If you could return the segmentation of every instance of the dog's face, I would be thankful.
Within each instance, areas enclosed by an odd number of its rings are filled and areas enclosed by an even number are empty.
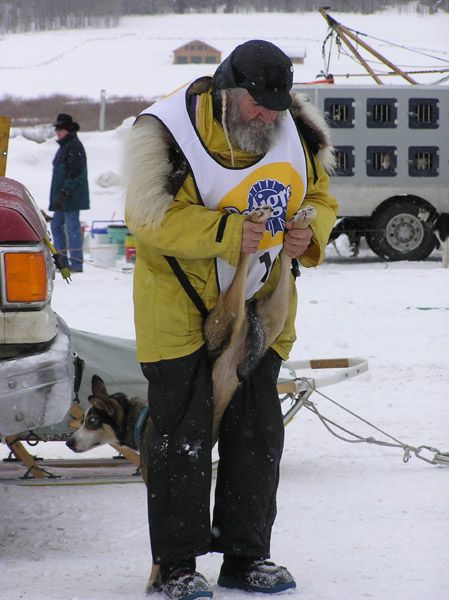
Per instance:
[[[95,374],[92,378],[92,394],[88,399],[91,405],[84,415],[80,427],[70,438],[65,444],[74,452],[84,452],[98,446],[105,444],[119,444],[117,433],[122,425],[119,419],[123,418],[123,409],[116,399],[108,394],[104,383],[102,379]]]

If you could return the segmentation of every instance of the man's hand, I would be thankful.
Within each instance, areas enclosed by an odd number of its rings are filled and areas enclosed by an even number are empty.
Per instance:
[[[312,230],[309,226],[305,229],[294,228],[294,224],[289,221],[286,224],[286,230],[284,238],[284,248],[287,254],[291,258],[298,258],[304,254],[311,243],[312,235]]]
[[[265,223],[255,223],[248,220],[245,220],[243,227],[242,241],[241,252],[244,254],[251,254],[256,252],[258,248],[260,242],[264,234],[265,228]]]

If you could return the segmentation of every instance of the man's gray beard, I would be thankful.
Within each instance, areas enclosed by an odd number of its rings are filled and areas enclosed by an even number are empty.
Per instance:
[[[265,123],[261,120],[257,119],[244,123],[241,118],[237,102],[231,102],[227,112],[227,126],[231,142],[236,145],[242,150],[254,154],[266,154],[275,141],[279,133],[281,118],[281,112],[277,115],[275,120],[271,123]]]

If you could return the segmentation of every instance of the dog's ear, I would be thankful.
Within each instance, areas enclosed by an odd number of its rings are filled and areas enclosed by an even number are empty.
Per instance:
[[[106,399],[109,395],[106,389],[105,383],[98,375],[94,374],[92,377],[91,383],[92,395],[98,397],[96,398],[101,398]]]
[[[89,403],[98,410],[102,411],[111,416],[115,414],[114,406],[109,397],[101,398],[95,395],[93,395],[88,397]]]

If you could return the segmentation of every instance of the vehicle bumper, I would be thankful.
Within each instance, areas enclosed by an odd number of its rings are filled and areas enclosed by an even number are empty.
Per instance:
[[[0,344],[18,345],[23,344],[33,344],[47,342],[55,337],[57,330],[57,325],[54,313],[49,303],[40,310],[0,312]]]
[[[74,394],[74,368],[70,330],[63,320],[57,315],[57,335],[51,344],[45,351],[31,355],[0,361],[0,436],[18,434],[35,428],[60,422],[69,410]]]

